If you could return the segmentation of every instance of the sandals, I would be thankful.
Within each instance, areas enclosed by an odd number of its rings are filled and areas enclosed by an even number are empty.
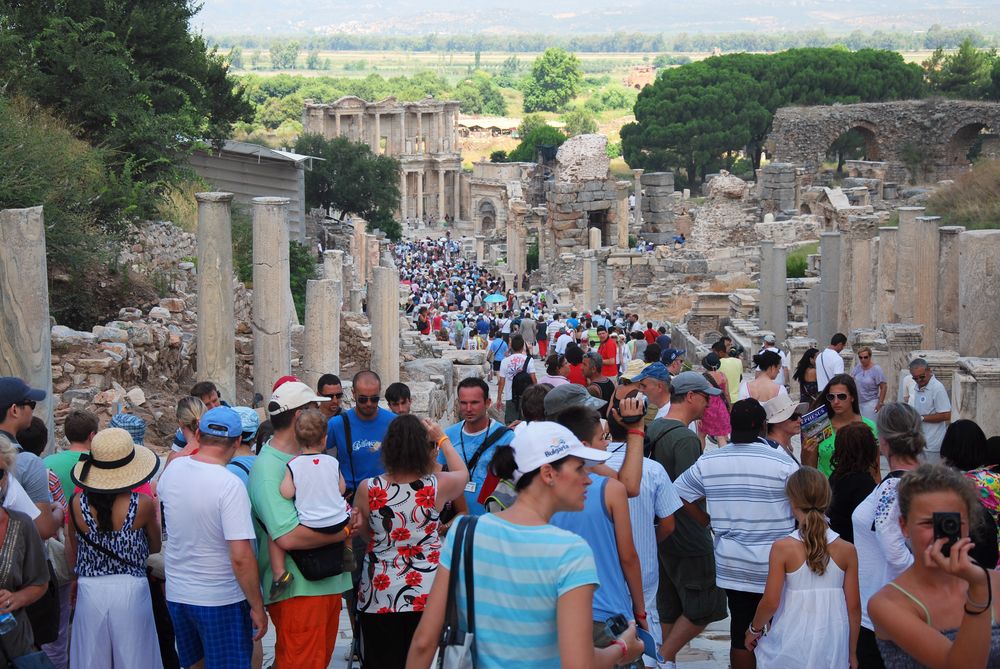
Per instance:
[[[289,586],[294,579],[294,576],[287,570],[273,580],[271,586],[269,594],[272,601],[278,598]]]

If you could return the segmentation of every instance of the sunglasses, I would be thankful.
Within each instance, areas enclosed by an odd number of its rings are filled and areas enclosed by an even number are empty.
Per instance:
[[[789,418],[791,420],[800,420],[802,415],[796,412],[793,412]]]
[[[17,402],[7,406],[27,407],[31,409],[35,409],[37,403],[33,400],[25,400]]]
[[[325,397],[329,399],[342,399],[344,395],[343,391],[338,393],[334,393],[322,395]]]
[[[865,360],[870,358],[870,356],[868,355],[860,355],[857,357],[861,360]]]
[[[921,375],[914,375],[913,374],[912,379],[917,382],[922,381],[928,378],[928,374],[923,374]]]
[[[367,403],[377,404],[381,396],[377,395],[372,396],[358,395],[355,399],[357,404],[369,404]]]
[[[848,393],[828,393],[826,396],[827,401],[831,402],[835,400],[846,401],[850,397]]]

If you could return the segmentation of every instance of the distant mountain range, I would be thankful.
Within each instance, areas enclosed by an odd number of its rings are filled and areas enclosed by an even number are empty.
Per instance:
[[[839,0],[703,0],[696,2],[673,0],[620,0],[613,2],[590,0],[504,0],[435,0],[421,3],[396,0],[203,0],[203,10],[193,19],[196,27],[211,35],[253,34],[258,35],[324,34],[337,33],[398,35],[443,34],[540,34],[562,35],[625,32],[658,33],[705,33],[822,30],[829,34],[876,30],[899,31],[924,30],[936,23],[950,28],[974,28],[985,32],[1000,29],[1000,14],[996,0]]]

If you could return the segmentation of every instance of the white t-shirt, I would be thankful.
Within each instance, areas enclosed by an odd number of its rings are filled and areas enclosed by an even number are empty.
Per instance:
[[[4,508],[18,511],[25,514],[32,520],[36,518],[41,514],[40,510],[31,499],[15,477],[8,473],[7,478],[8,478],[7,491],[2,504]]]
[[[348,518],[347,504],[339,489],[340,476],[339,463],[336,458],[324,453],[316,454],[305,453],[295,457],[286,465],[291,473],[295,488],[294,501],[300,524],[313,529],[321,529],[333,526],[343,522]]]
[[[952,409],[948,394],[942,383],[933,376],[923,388],[914,387],[911,393],[909,402],[921,416],[948,411]],[[933,423],[923,422],[922,427],[926,442],[926,451],[939,452],[949,422],[937,422]]]
[[[838,352],[830,348],[827,348],[818,354],[816,362],[817,385],[820,392],[824,390],[832,377],[845,372],[844,360]]]
[[[250,502],[246,488],[237,476],[221,465],[200,462],[191,456],[175,459],[159,478],[157,490],[163,509],[163,524],[168,540],[164,545],[167,601],[202,606],[222,606],[243,601],[245,596],[234,574],[227,541],[254,539]]]
[[[507,355],[503,360],[500,365],[499,373],[506,379],[504,386],[503,400],[508,401],[512,399],[512,386],[514,376],[523,369],[530,374],[535,374],[536,372],[533,358],[529,361],[525,369],[525,364],[527,357],[525,353],[518,353]]]
[[[557,339],[555,345],[555,352],[560,355],[564,355],[567,347],[573,340],[573,338],[571,334],[563,332]]]

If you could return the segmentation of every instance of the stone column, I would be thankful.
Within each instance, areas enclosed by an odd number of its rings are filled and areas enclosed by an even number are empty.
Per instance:
[[[992,435],[1000,433],[1000,360],[993,358],[964,357],[959,359],[959,369],[955,375],[952,388],[952,421],[962,418],[974,420],[986,434]]]
[[[914,312],[917,242],[917,227],[916,220],[924,211],[924,207],[901,207],[897,210],[899,218],[899,225],[897,234],[896,269],[893,322],[906,323],[913,322]]]
[[[409,217],[407,206],[408,193],[407,192],[407,184],[408,172],[405,170],[401,170],[400,187],[400,216],[405,229],[407,221]]]
[[[425,145],[423,129],[423,113],[419,111],[416,113],[417,117],[417,147],[416,153],[422,154],[425,153]]]
[[[453,221],[457,222],[460,218],[461,212],[460,204],[461,200],[461,167],[453,172],[454,177],[453,190]]]
[[[323,255],[324,263],[323,278],[336,281],[338,283],[343,282],[344,264],[344,252],[339,250],[326,250]]]
[[[329,279],[307,281],[304,339],[304,348],[302,372],[306,384],[314,388],[321,375],[327,373],[340,374],[340,306],[342,299],[342,288],[339,282]]]
[[[359,288],[351,288],[349,292],[349,311],[355,313],[362,313],[364,308],[363,299],[363,291]]]
[[[889,352],[889,360],[888,367],[884,369],[888,384],[887,398],[894,401],[898,398],[900,372],[908,367],[912,352],[921,348],[923,326],[911,324],[885,324],[883,330]]]
[[[198,204],[198,229],[197,233],[198,261],[198,285],[197,304],[198,312],[197,349],[197,379],[214,381],[220,391],[221,396],[229,401],[236,400],[235,336],[231,219],[230,206],[234,194],[223,192],[195,193]]]
[[[944,226],[938,228],[939,238],[938,264],[937,269],[938,275],[936,345],[941,348],[957,350],[959,343],[959,284],[960,280],[959,263],[959,235],[966,230],[961,226]]]
[[[44,216],[42,206],[32,208],[0,210],[0,375],[18,377],[33,387],[47,391],[47,400],[34,412],[52,427],[54,404],[51,400],[53,389],[51,358],[51,332],[47,275]],[[234,356],[232,323],[229,325],[230,358]],[[232,289],[231,265],[227,285]],[[50,447],[54,443],[50,435]]]
[[[758,284],[759,294],[758,308],[760,328],[774,333],[772,321],[774,313],[772,306],[774,297],[772,291],[773,283],[770,277],[770,272],[773,268],[774,240],[760,240],[760,264]]]
[[[516,276],[513,272],[504,272],[502,276],[504,283],[504,287],[505,292],[514,289],[514,280]]]
[[[334,117],[335,115],[335,137],[340,137],[341,133],[341,116],[339,112],[335,112]]]
[[[877,273],[874,301],[875,299],[874,325],[878,326],[891,321],[894,315],[893,309],[895,294],[897,237],[898,228],[894,227],[879,227]]]
[[[583,271],[582,275],[583,291],[583,303],[582,308],[585,310],[590,310],[595,308],[599,301],[599,269],[596,255],[593,250],[587,250],[583,252]]]
[[[485,235],[475,235],[475,251],[476,263],[481,266],[485,263]]]
[[[795,369],[802,357],[809,348],[818,348],[816,339],[805,337],[788,337],[785,341],[785,345],[788,350],[790,370],[794,372]],[[790,392],[793,397],[798,397],[798,387],[797,382],[788,380],[791,387]]]
[[[374,267],[374,277],[368,299],[368,310],[371,323],[372,339],[372,368],[381,378],[383,388],[399,380],[400,350],[399,297],[399,273],[394,267]]]
[[[602,246],[602,240],[601,229],[594,227],[588,229],[589,250],[599,250]]]
[[[819,342],[825,346],[840,328],[838,320],[840,268],[840,256],[841,234],[837,232],[821,232],[820,237],[820,250],[821,254],[820,275],[820,315]]]
[[[787,247],[780,245],[774,247],[772,269],[770,273],[770,291],[773,297],[772,304],[772,330],[776,337],[779,347],[783,343],[787,334],[788,305],[787,284]]]
[[[373,151],[376,154],[382,154],[381,139],[380,113],[376,111],[375,116],[374,133],[375,131]]]
[[[441,166],[437,167],[438,179],[438,198],[437,217],[438,221],[443,221],[446,212],[445,199],[445,168]]]
[[[370,283],[374,278],[373,269],[379,265],[380,261],[379,239],[376,235],[370,234],[365,234],[366,248],[366,283]]]
[[[424,215],[424,199],[423,195],[424,191],[423,186],[424,177],[425,173],[423,168],[421,168],[416,172],[417,188],[417,199],[416,208],[417,218],[420,219],[422,225]]]
[[[616,195],[617,241],[617,246],[624,250],[630,249],[629,238],[629,227],[630,213],[628,207],[628,182],[617,182]]]
[[[398,153],[402,155],[407,153],[406,120],[406,112],[405,108],[399,114],[400,119],[399,124],[400,140]]]
[[[1000,312],[1000,230],[973,230],[959,233],[959,260],[961,267],[959,279],[959,352],[962,356],[996,358],[1000,357],[1000,338],[997,334],[997,317]]]
[[[643,169],[633,169],[635,202],[634,213],[634,226],[637,231],[641,231],[642,221],[642,192],[641,177],[644,171]]]
[[[876,233],[878,219],[874,216],[850,216],[846,242],[848,257],[842,259],[841,264],[847,271],[842,273],[840,279],[840,316],[838,320],[844,329],[862,328],[870,328],[872,324],[872,299],[874,286],[872,284],[872,266],[875,261],[872,252],[872,240]]]
[[[913,223],[915,234],[915,254],[906,260],[914,264],[913,317],[914,322],[924,325],[924,346],[929,349],[938,347],[936,340],[938,309],[939,227],[940,217],[917,217]]]
[[[363,285],[367,280],[367,253],[366,230],[367,226],[365,222],[359,220],[354,223],[353,232],[351,239],[351,251],[354,274],[354,285]]]
[[[274,381],[280,377],[289,374],[291,370],[290,327],[291,311],[295,308],[290,302],[289,247],[287,221],[288,197],[259,197],[253,199],[253,312],[252,325],[254,337],[254,391],[268,398]]]

